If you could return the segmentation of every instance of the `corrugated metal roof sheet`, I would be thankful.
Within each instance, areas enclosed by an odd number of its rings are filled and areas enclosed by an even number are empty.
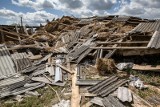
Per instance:
[[[151,39],[150,40],[150,41],[147,46],[149,48],[156,48],[156,49],[160,48],[160,31],[155,31]]]
[[[16,74],[15,67],[13,60],[12,60],[9,52],[6,46],[4,45],[0,45],[0,79],[5,78],[6,78],[15,74]]]
[[[130,16],[120,16],[116,17],[112,19],[113,21],[124,22],[128,21],[130,18]]]
[[[19,76],[21,77],[11,77],[0,81],[0,87],[8,86],[14,84],[25,80],[25,77],[23,76]]]
[[[107,96],[109,94],[115,90],[119,87],[127,82],[127,80],[123,79],[118,79],[118,77],[114,76],[111,77],[104,80],[89,88],[88,91],[92,93],[97,94],[103,97]]]
[[[149,22],[141,23],[134,28],[134,29],[129,32],[130,33],[143,32],[149,32],[160,31],[160,21],[156,21],[154,22]]]
[[[94,43],[91,42],[95,39],[93,37],[89,39],[85,42],[78,48],[73,51],[74,52],[68,53],[68,56],[72,59],[70,60],[75,60],[76,59],[88,49],[89,49],[90,46],[94,44]]]
[[[27,56],[28,55],[24,52],[25,53],[17,53],[11,54],[12,57],[16,65],[17,69],[17,71],[20,71],[28,67],[32,66],[32,62],[30,60]]]
[[[127,107],[125,106],[116,98],[111,95],[110,95],[106,97],[105,97],[102,102],[103,102],[104,106],[107,107]]]

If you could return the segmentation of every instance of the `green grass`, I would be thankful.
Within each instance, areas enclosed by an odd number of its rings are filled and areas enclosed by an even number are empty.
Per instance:
[[[143,71],[139,71],[129,70],[129,72],[128,70],[129,74],[135,75],[139,77],[143,82],[144,80],[144,84],[148,84],[153,85],[155,86],[160,84],[160,73],[158,73],[151,71],[145,71],[147,72]],[[142,98],[146,100],[149,98],[152,98],[154,96],[160,97],[160,93],[158,92],[156,91],[158,90],[150,89],[151,88],[144,89],[142,90],[133,88],[133,91]]]
[[[157,91],[149,89],[144,89],[146,90],[137,90],[137,94],[141,97],[145,99],[147,99],[149,97],[156,96],[160,96],[160,92],[159,94]]]
[[[140,71],[128,70],[130,71],[126,71],[133,75],[135,75],[139,77],[143,82],[144,80],[144,83],[150,84],[156,86],[156,85],[160,85],[160,73],[159,72],[149,71]]]
[[[46,88],[37,89],[38,93],[42,95],[38,97],[39,96],[34,96],[26,97],[23,99],[24,100],[20,102],[6,103],[6,101],[3,101],[3,103],[1,103],[0,107],[49,107],[53,104],[57,103],[58,101],[58,99],[54,91],[49,87],[48,88],[44,89]],[[63,89],[60,87],[56,86],[52,86],[53,88],[59,92],[60,95],[60,91]],[[12,101],[12,98],[9,98],[5,100],[10,101],[8,100]]]

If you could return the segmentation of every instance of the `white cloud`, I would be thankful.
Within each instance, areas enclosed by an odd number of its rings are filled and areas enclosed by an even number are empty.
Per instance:
[[[159,12],[160,8],[160,0],[133,0],[129,3],[125,2],[124,5],[123,3],[120,9],[116,14],[123,15],[138,16],[138,17],[147,18],[160,18],[160,10]]]
[[[93,10],[107,10],[112,8],[112,7],[116,2],[115,1],[107,0],[83,0],[83,2],[85,2],[88,9]]]
[[[47,19],[52,20],[53,18],[57,18],[59,16],[49,13],[45,12],[47,11],[42,11],[30,12],[24,13],[18,12],[18,13],[11,10],[10,10],[3,8],[4,9],[0,9],[0,15],[1,13],[0,17],[7,19],[8,19],[10,20],[6,23],[9,24],[16,23],[20,23],[20,18],[22,15],[24,24],[33,25],[39,25],[40,23],[44,24],[45,23]]]
[[[53,8],[54,6],[53,2],[52,2],[49,0],[34,0],[36,1],[28,0],[12,0],[12,4],[14,4],[18,6],[23,6],[35,9],[36,10],[41,10],[45,8]]]
[[[97,15],[103,15],[107,12],[106,11],[112,8],[114,4],[118,3],[117,2],[116,0],[51,0],[54,2],[55,6],[54,5],[55,9],[64,11],[66,13],[71,13],[76,16],[81,17],[85,17]],[[75,2],[76,1],[75,5],[73,2],[73,1]],[[74,4],[75,6],[73,6]],[[74,9],[72,8],[74,7]]]
[[[107,12],[104,10],[108,10],[112,8],[115,3],[116,5],[117,1],[118,0],[34,0],[36,1],[28,0],[12,0],[12,3],[18,6],[23,6],[31,8],[37,10],[39,10],[47,8],[52,8],[54,9],[63,11],[63,12],[71,15],[71,14],[75,16],[81,17],[84,16],[88,17],[89,16],[98,15],[102,15]]]
[[[79,8],[80,8],[84,5],[83,4],[81,0],[59,0],[61,4],[64,4],[66,8],[74,9]]]
[[[73,15],[79,17],[85,17],[97,15],[103,16],[101,15],[112,14],[127,15],[136,16],[148,18],[159,18],[160,0],[120,0],[33,0],[12,0],[12,3],[18,6],[23,6],[31,8],[37,10],[35,11],[40,10],[48,8],[52,8],[58,10],[63,11],[65,15]],[[118,2],[121,5],[119,6],[117,5]],[[118,7],[115,7],[115,5],[118,6]],[[109,11],[112,10],[113,8],[113,11]]]

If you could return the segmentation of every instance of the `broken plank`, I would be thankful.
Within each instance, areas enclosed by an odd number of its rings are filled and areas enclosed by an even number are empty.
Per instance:
[[[150,42],[148,41],[136,41],[132,42],[133,41],[129,42],[96,42],[96,44],[142,44]]]
[[[105,57],[105,58],[109,58],[118,50],[116,49],[111,50],[113,51],[109,51],[109,52]],[[111,47],[117,47],[118,45],[119,44],[115,44]],[[117,42],[120,43],[124,40],[122,39],[121,39]]]
[[[71,66],[69,58],[66,56],[66,59],[67,67],[70,71],[71,67]],[[68,80],[71,80],[71,74],[68,74]]]
[[[88,86],[95,85],[102,80],[77,80],[76,85],[83,86]]]
[[[81,96],[89,97],[93,97],[97,96],[97,94],[87,93],[80,93]]]
[[[32,60],[36,60],[42,58],[42,55],[34,55],[27,57]]]
[[[18,33],[14,32],[9,32],[5,30],[0,29],[0,31],[5,33],[10,34],[16,36],[18,36],[23,37],[21,38],[30,37],[24,34],[20,34],[20,35]],[[23,36],[19,36],[21,35],[23,35]]]
[[[133,102],[134,100],[133,106],[138,107],[153,107],[150,103],[142,98],[132,91],[131,92],[133,96]]]
[[[25,48],[32,48],[41,49],[45,49],[42,47],[40,47],[34,44],[30,45],[18,45],[8,48],[8,50],[15,50]]]
[[[149,49],[146,47],[90,47],[90,49],[107,49],[105,50],[109,49],[107,50],[114,49],[125,49],[129,50],[136,49]]]
[[[120,50],[117,52],[121,55],[126,56],[138,55],[142,55],[140,56],[144,55],[148,55],[159,54],[160,52],[160,50],[158,49],[151,49],[149,48],[145,50],[139,49],[141,50]]]
[[[65,84],[65,82],[61,83],[59,83],[51,82],[48,78],[44,77],[32,77],[32,80],[35,81],[42,82],[48,84],[60,86],[64,86]]]
[[[6,35],[6,37],[11,38],[11,39],[19,41],[19,39],[17,38]]]
[[[140,65],[134,64],[132,69],[135,70],[148,71],[159,71],[160,69],[160,65],[154,65],[156,66],[150,65]]]
[[[5,41],[4,34],[1,30],[1,42],[4,43]]]
[[[71,100],[71,107],[80,107],[80,97],[79,90],[79,86],[76,85],[77,77],[77,70],[75,70],[73,75],[72,76],[72,86],[71,91],[72,89]],[[76,67],[76,69],[77,69],[77,68]]]
[[[74,74],[74,72],[63,66],[59,64],[56,65],[58,66],[64,70],[71,74]]]

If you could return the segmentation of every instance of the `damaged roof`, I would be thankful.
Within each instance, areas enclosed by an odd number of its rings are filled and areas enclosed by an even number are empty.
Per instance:
[[[160,21],[157,21],[153,22],[149,22],[141,23],[132,30],[131,29],[130,33],[143,32],[149,32],[160,31]]]
[[[11,77],[9,76],[14,75],[16,74],[15,65],[13,61],[7,48],[5,45],[0,45],[0,76],[1,80],[3,78]]]

